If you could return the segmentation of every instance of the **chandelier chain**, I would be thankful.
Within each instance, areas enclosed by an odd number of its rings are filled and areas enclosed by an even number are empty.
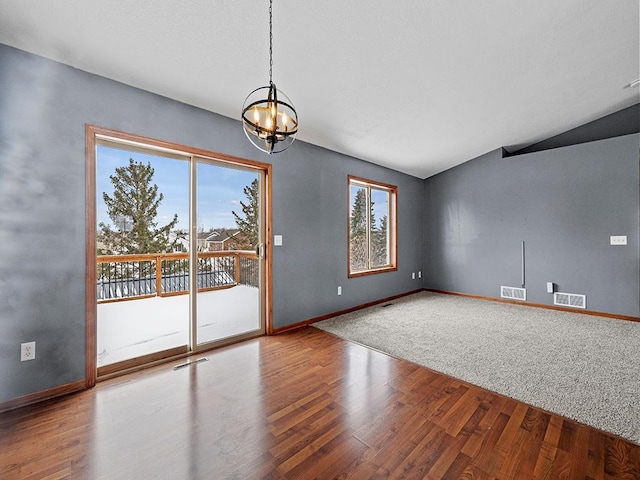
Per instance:
[[[272,81],[273,53],[272,42],[273,44],[272,23],[272,8],[273,0],[270,0],[269,9],[269,55],[270,59],[269,68],[269,84],[271,85],[273,83]]]

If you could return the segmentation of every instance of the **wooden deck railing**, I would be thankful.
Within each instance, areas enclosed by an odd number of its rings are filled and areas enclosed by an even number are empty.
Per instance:
[[[188,293],[190,286],[189,253],[168,253],[162,254],[115,255],[97,255],[97,298],[99,303],[146,298],[157,296],[181,295]],[[222,251],[218,252],[199,252],[197,256],[197,276],[198,292],[229,288],[239,285],[258,286],[259,278],[259,268],[257,254],[251,251]]]

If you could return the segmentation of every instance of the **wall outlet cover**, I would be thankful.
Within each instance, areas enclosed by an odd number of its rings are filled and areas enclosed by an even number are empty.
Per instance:
[[[21,355],[20,360],[25,361],[34,360],[36,352],[36,345],[35,341],[33,342],[21,343]]]
[[[627,245],[627,236],[625,235],[619,235],[615,236],[610,236],[610,245]]]

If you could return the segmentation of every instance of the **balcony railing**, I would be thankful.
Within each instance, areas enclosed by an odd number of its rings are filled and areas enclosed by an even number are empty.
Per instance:
[[[189,253],[170,253],[166,254],[106,255],[97,256],[97,299],[99,303],[114,301],[187,294],[190,288]],[[221,251],[219,252],[198,252],[197,257],[197,282],[198,292],[234,287],[240,285],[259,287],[259,269],[258,258],[255,252],[247,251]]]

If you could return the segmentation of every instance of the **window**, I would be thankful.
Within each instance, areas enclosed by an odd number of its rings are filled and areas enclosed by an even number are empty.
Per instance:
[[[397,187],[349,176],[349,277],[396,270],[396,207]]]

